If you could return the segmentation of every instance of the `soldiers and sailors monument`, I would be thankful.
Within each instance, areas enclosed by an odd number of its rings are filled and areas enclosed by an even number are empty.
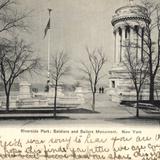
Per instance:
[[[133,51],[134,50],[138,50],[134,52],[137,53],[137,57],[143,60],[144,53],[143,49],[144,45],[144,35],[145,29],[147,24],[149,24],[151,20],[147,17],[147,10],[145,7],[135,4],[134,0],[129,0],[128,5],[121,7],[116,10],[111,22],[113,27],[114,43],[114,63],[111,70],[109,72],[109,94],[111,98],[112,101],[120,101],[118,102],[125,100],[135,100],[136,98],[136,93],[134,87],[133,85],[132,87],[132,81],[123,63],[125,59],[126,48],[126,44],[129,43],[134,43],[136,47],[132,46]],[[141,95],[141,99],[148,99],[149,92],[148,87],[144,87],[147,85],[146,83],[142,89]]]

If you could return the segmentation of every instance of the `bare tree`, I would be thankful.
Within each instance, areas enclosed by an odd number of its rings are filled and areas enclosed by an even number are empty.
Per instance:
[[[139,16],[144,15],[145,15],[147,20],[149,21],[146,21],[145,27],[144,27],[142,32],[137,31],[137,35],[143,40],[143,45],[141,49],[142,53],[148,56],[149,61],[149,99],[151,103],[154,101],[155,83],[156,76],[159,68],[160,66],[160,14],[159,12],[160,8],[160,4],[149,0],[142,0],[142,5],[147,9],[147,13],[146,10],[140,8],[137,13],[137,11],[134,12]],[[140,21],[136,21],[137,25],[141,25],[141,23]],[[139,47],[141,46],[136,46]],[[127,25],[129,25],[128,23]],[[131,25],[130,27],[132,27]]]
[[[136,117],[139,117],[139,107],[140,93],[143,86],[147,78],[149,69],[148,57],[144,56],[143,59],[143,61],[138,57],[137,56],[138,53],[136,53],[138,49],[132,48],[134,46],[130,43],[129,42],[127,47],[126,45],[126,49],[125,58],[123,62],[127,70],[131,80],[132,80],[136,93],[136,102],[137,100],[136,107]]]
[[[27,72],[31,73],[32,72],[39,66],[39,58],[35,57],[34,59],[33,55],[33,51],[31,50],[31,46],[26,44],[23,40],[20,40],[20,42],[17,38],[13,40],[15,41],[9,41],[4,43],[4,40],[0,45],[0,76],[4,85],[4,87],[6,98],[6,110],[9,111],[10,101],[10,92],[13,84],[16,79],[17,78],[21,75]]]
[[[51,71],[51,75],[53,82],[55,90],[54,101],[54,116],[56,119],[56,115],[57,101],[57,90],[59,83],[59,82],[64,75],[68,74],[68,73],[70,69],[68,64],[69,58],[66,53],[65,54],[62,50],[61,52],[59,52],[52,57]]]
[[[146,0],[142,1],[142,3],[144,6],[148,10],[147,15],[151,22],[146,24],[146,28],[144,34],[144,42],[146,46],[147,49],[145,51],[149,58],[149,72],[150,78],[149,76],[150,82],[150,92],[149,99],[152,103],[154,100],[155,82],[155,80],[158,70],[160,66],[160,16],[159,11],[160,7],[159,4]],[[157,37],[155,36],[155,32],[158,36]],[[154,38],[156,37],[156,39]],[[158,49],[155,49],[156,48]]]
[[[24,19],[26,19],[30,13],[30,11],[25,13],[25,11],[22,12],[24,13],[20,13],[16,8],[17,4],[16,0],[1,0],[0,5],[0,32],[8,31],[7,32],[11,31],[11,29],[23,29],[28,30],[29,25],[28,27],[25,22]]]
[[[88,56],[88,62],[84,63],[86,62],[81,62],[82,67],[80,69],[85,75],[85,79],[90,83],[90,87],[92,92],[92,110],[95,111],[95,101],[96,101],[95,97],[97,89],[97,85],[100,79],[104,78],[105,75],[103,75],[99,74],[101,73],[103,67],[107,60],[105,55],[104,54],[101,49],[96,49],[91,52],[88,48],[87,46],[86,49]]]

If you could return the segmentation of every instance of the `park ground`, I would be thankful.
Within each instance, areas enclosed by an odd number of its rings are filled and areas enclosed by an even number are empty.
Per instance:
[[[118,127],[120,126],[125,127],[129,126],[130,127],[138,126],[151,127],[156,126],[154,127],[160,126],[160,114],[147,113],[144,109],[140,109],[140,118],[136,118],[135,113],[136,115],[136,109],[132,107],[121,105],[118,103],[110,101],[107,95],[108,94],[98,94],[96,97],[97,101],[96,102],[96,112],[92,112],[90,105],[91,101],[91,97],[89,96],[85,98],[85,103],[81,105],[77,106],[74,107],[64,111],[57,113],[57,119],[55,119],[54,120],[52,111],[49,112],[37,113],[26,114],[25,112],[20,114],[13,113],[7,114],[0,114],[0,123],[1,127],[7,127],[5,126],[16,127],[21,127],[26,126],[24,127],[41,126],[57,126],[55,125],[62,126],[83,126],[87,125],[94,126],[107,126]]]

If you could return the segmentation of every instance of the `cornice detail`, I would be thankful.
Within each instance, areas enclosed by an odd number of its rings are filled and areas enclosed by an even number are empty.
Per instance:
[[[122,16],[124,17],[117,17],[113,18],[111,22],[113,26],[119,22],[123,21],[132,20],[142,20],[146,22],[146,23],[150,23],[151,20],[145,17],[140,16],[142,17],[138,16],[133,16],[135,17],[131,16],[132,17],[126,16]]]

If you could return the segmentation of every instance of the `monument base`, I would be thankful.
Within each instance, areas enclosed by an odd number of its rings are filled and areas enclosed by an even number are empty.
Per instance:
[[[124,67],[119,65],[120,66],[113,67],[109,72],[109,95],[111,100],[116,102],[127,101],[136,101],[136,91],[132,81],[128,73]],[[143,86],[140,93],[140,100],[149,100],[149,84],[146,80],[146,82]],[[155,83],[155,100],[158,100],[160,97],[160,87],[156,81]]]

